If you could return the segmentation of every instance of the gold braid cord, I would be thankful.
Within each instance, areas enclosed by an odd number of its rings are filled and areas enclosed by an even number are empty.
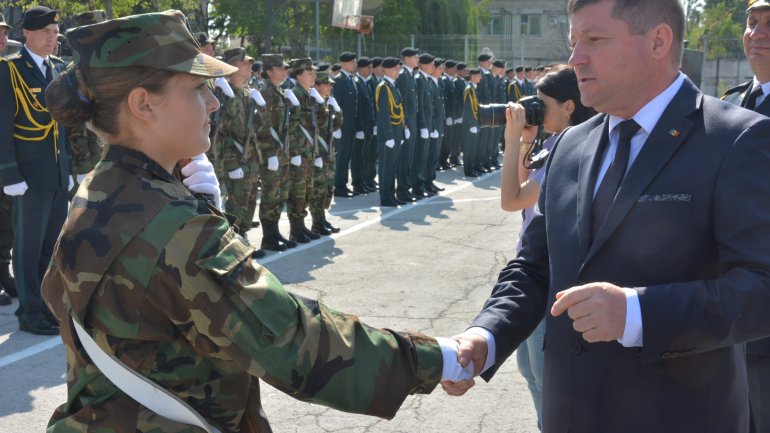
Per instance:
[[[389,86],[385,82],[382,86],[378,86],[376,91],[375,98],[375,103],[379,112],[379,101],[381,90],[384,86],[387,90],[388,98],[390,109],[390,119],[391,125],[396,126],[404,123],[404,119],[403,104],[396,104],[394,96]]]
[[[479,105],[475,90],[470,86],[465,89],[465,100],[470,99],[471,106],[473,115],[476,120],[478,120],[478,113]]]
[[[515,100],[517,101],[521,99],[522,97],[522,95],[517,85],[516,86],[516,82],[512,82],[509,84],[508,91],[509,96],[510,94],[510,89],[512,85],[514,89]]]
[[[58,163],[58,131],[57,122],[51,118],[50,122],[46,124],[41,124],[33,118],[32,111],[40,113],[48,113],[47,108],[42,105],[21,76],[16,66],[13,62],[7,61],[10,72],[11,83],[14,93],[16,101],[16,106],[15,117],[19,115],[20,108],[33,126],[26,126],[15,123],[14,127],[22,130],[41,134],[36,137],[26,137],[16,133],[12,134],[14,138],[25,141],[44,141],[50,134],[53,129],[55,157]]]

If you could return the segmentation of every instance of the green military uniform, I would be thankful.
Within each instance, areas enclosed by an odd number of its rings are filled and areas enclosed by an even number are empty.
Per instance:
[[[209,89],[215,96],[220,103],[220,108],[210,115],[211,123],[211,128],[210,137],[211,145],[209,149],[206,153],[207,157],[215,168],[215,174],[222,189],[222,195],[224,199],[227,196],[226,183],[227,178],[223,168],[222,160],[223,156],[220,132],[223,108],[227,99],[229,99],[220,88],[216,87],[213,79],[210,79],[205,82]]]
[[[397,200],[395,185],[398,169],[399,154],[404,143],[405,111],[404,104],[401,94],[394,81],[390,77],[385,77],[379,83],[374,94],[376,110],[376,124],[378,131],[377,138],[379,158],[379,185],[380,205],[385,206],[396,206],[405,202]],[[383,59],[382,64],[384,69],[398,68],[398,60],[391,57]]]
[[[62,338],[66,348],[68,401],[56,409],[48,428],[49,433],[95,431],[106,433],[198,433],[199,429],[162,418],[129,397],[94,366],[76,335],[71,317],[77,318],[103,350],[113,354],[126,365],[190,405],[211,425],[225,433],[248,431],[244,423],[259,409],[255,378],[260,378],[298,399],[347,411],[391,418],[409,393],[432,391],[442,376],[443,358],[436,340],[423,335],[370,328],[355,317],[285,291],[275,276],[249,259],[253,250],[217,210],[196,199],[180,181],[142,153],[114,143],[78,192],[43,283],[44,297],[62,323]],[[77,66],[112,67],[103,52],[121,48],[133,54],[123,65],[145,64],[168,70],[211,76],[233,73],[230,66],[198,53],[180,12],[172,11],[123,18],[67,32]],[[127,45],[135,34],[155,34],[159,45]],[[174,52],[173,59],[161,53]]]
[[[321,158],[322,164],[320,168],[314,165],[313,193],[309,200],[309,205],[313,223],[311,229],[315,233],[326,235],[340,231],[335,227],[331,227],[325,216],[325,211],[330,208],[334,190],[335,168],[336,170],[333,131],[342,127],[342,115],[326,104],[321,104],[316,101],[317,107],[318,141],[318,158]],[[316,80],[316,84],[323,82],[334,84],[327,72],[319,72]]]

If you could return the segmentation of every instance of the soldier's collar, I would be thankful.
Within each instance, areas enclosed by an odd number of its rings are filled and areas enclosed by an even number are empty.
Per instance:
[[[103,160],[109,162],[114,162],[139,168],[148,172],[158,178],[169,181],[173,181],[176,179],[159,164],[140,151],[134,150],[119,144],[110,144]]]

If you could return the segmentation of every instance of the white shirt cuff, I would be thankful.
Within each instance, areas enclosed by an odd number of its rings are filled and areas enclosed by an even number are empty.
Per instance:
[[[472,378],[474,369],[472,361],[465,369],[458,363],[458,358],[457,354],[459,347],[458,343],[455,340],[447,338],[437,337],[436,339],[442,351],[443,358],[442,381],[446,380],[456,382],[464,380],[468,380]]]
[[[468,333],[479,335],[485,338],[487,343],[487,349],[488,351],[486,363],[480,373],[482,373],[488,369],[494,364],[496,357],[496,348],[494,336],[487,329],[479,327],[472,327],[466,330],[467,334]]]
[[[627,304],[626,319],[623,337],[617,341],[625,347],[643,347],[643,333],[641,309],[637,291],[631,288],[622,288],[625,291]]]

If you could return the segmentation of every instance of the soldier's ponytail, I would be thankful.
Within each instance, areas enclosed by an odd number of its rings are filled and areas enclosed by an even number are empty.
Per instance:
[[[92,68],[85,66],[71,66],[46,88],[46,100],[49,112],[56,121],[67,127],[76,127],[87,122],[95,132],[115,136],[120,133],[119,128],[118,115],[125,99],[133,88],[142,87],[153,93],[163,93],[168,82],[176,73],[144,67],[102,68]]]

